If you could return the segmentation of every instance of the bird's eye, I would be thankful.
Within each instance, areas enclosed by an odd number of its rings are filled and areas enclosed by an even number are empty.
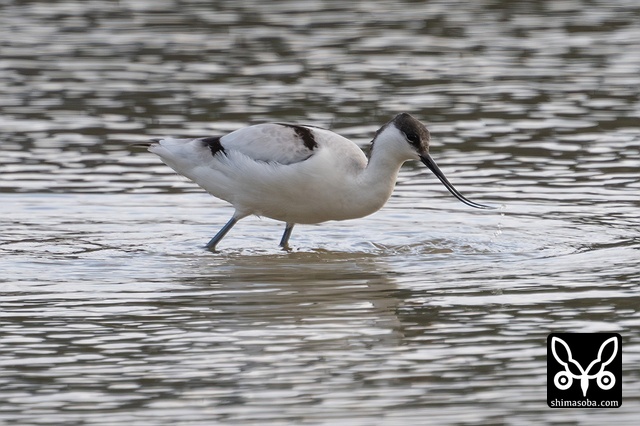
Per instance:
[[[418,144],[420,140],[417,134],[413,133],[408,133],[407,132],[406,137],[411,143]]]

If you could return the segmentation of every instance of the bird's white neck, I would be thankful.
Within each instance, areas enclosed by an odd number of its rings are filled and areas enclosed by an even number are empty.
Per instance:
[[[383,206],[390,197],[394,189],[399,171],[402,165],[408,158],[389,148],[387,144],[378,143],[372,148],[367,166],[361,171],[357,179],[357,185],[359,188],[358,202],[369,208],[372,212],[376,211]]]
[[[402,164],[408,159],[402,156],[395,155],[395,152],[389,152],[384,146],[376,147],[371,151],[367,167],[362,171],[363,179],[372,184],[380,184],[384,182],[390,183],[392,187],[394,186],[400,169]]]

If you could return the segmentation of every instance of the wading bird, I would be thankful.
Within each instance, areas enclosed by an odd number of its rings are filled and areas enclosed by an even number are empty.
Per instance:
[[[145,146],[176,172],[192,180],[212,195],[228,202],[236,209],[233,216],[206,245],[212,251],[238,221],[250,215],[264,216],[287,223],[279,245],[288,250],[288,242],[295,224],[313,224],[333,220],[343,220],[363,217],[378,211],[391,196],[400,168],[406,160],[421,160],[456,198],[472,207],[486,209],[492,207],[472,202],[460,194],[448,180],[429,154],[430,135],[425,125],[407,113],[401,113],[375,132],[368,158],[355,143],[331,131],[313,126],[284,123],[268,123],[249,126],[221,136],[186,139],[164,138],[134,145]]]

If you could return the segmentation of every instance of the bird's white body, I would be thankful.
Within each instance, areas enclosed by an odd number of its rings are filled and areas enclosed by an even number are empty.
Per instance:
[[[428,154],[429,133],[423,125],[408,114],[400,114],[376,133],[369,159],[355,143],[331,131],[315,127],[281,123],[268,123],[249,126],[220,137],[189,139],[161,138],[148,145],[150,151],[158,155],[171,168],[195,182],[211,194],[234,205],[235,213],[229,224],[209,244],[212,249],[239,219],[252,214],[286,222],[288,227],[281,245],[286,246],[293,223],[309,224],[327,221],[359,218],[379,210],[391,196],[400,168],[405,161],[421,159],[435,172],[425,158],[432,162]],[[436,174],[453,193],[452,188],[444,176]],[[455,193],[457,197],[468,203],[472,203]]]
[[[233,205],[239,218],[253,214],[291,223],[311,224],[332,220],[354,219],[368,215],[380,209],[392,193],[401,162],[395,161],[367,170],[368,160],[362,150],[350,140],[325,129],[309,128],[317,145],[312,151],[306,148],[298,139],[293,128],[271,123],[255,125],[241,129],[222,137],[220,142],[224,148],[224,155],[212,155],[211,150],[197,139],[165,139],[151,147],[150,151],[160,156],[167,165],[195,182],[211,194]]]

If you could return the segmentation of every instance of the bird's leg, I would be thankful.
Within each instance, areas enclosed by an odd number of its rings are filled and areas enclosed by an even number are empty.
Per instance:
[[[206,245],[207,249],[211,251],[215,251],[216,246],[224,237],[230,230],[238,221],[238,220],[234,215],[223,227]]]
[[[286,225],[285,230],[279,245],[284,249],[286,250],[290,250],[288,243],[290,237],[294,226],[296,224],[292,223],[286,223]]]

